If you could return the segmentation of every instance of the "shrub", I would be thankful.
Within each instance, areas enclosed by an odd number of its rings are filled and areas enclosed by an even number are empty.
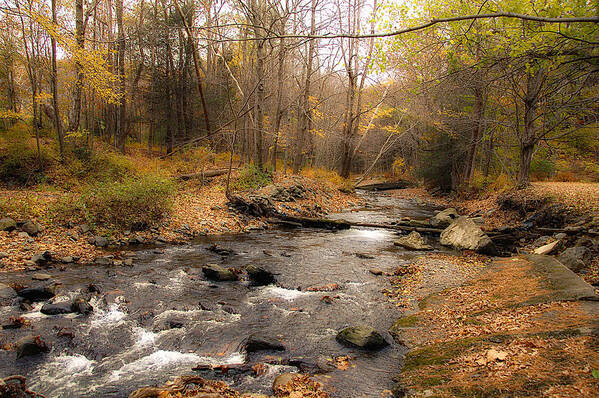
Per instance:
[[[20,139],[12,141],[6,146],[5,155],[0,156],[0,181],[21,185],[33,185],[45,181],[44,170],[51,164],[52,160],[45,150],[41,151],[41,170],[36,147],[31,147],[25,140]]]
[[[253,190],[258,189],[271,183],[272,181],[272,176],[267,172],[262,170],[255,166],[256,165],[251,164],[244,167],[240,170],[239,175],[232,183],[230,187],[234,190],[242,191],[245,190]]]
[[[585,171],[589,176],[592,182],[599,182],[599,165],[594,163],[588,162],[585,167]]]
[[[513,184],[512,180],[510,178],[507,174],[503,173],[495,177],[493,181],[489,184],[488,189],[493,192],[503,192],[508,190],[512,188]]]
[[[556,175],[554,179],[555,181],[562,182],[572,182],[579,181],[579,178],[571,171],[561,171],[556,174]]]
[[[142,177],[129,177],[120,182],[98,182],[85,188],[79,199],[69,203],[63,202],[57,209],[58,215],[77,214],[91,224],[109,228],[114,227],[136,230],[148,228],[161,220],[171,210],[176,186],[172,180],[159,176],[149,175]]]
[[[531,163],[531,173],[534,178],[541,180],[545,180],[551,177],[555,173],[556,167],[555,163],[551,159],[545,158],[535,158]]]
[[[337,188],[344,187],[348,186],[348,182],[336,172],[334,170],[330,170],[322,168],[306,168],[301,170],[301,175],[306,177],[322,181],[331,185]]]

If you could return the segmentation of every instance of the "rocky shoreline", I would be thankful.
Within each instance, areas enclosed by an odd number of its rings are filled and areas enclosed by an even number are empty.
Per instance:
[[[0,215],[0,272],[16,270],[35,271],[51,266],[66,267],[75,264],[91,264],[126,266],[131,265],[131,252],[139,248],[153,248],[158,251],[164,245],[181,245],[203,236],[247,232],[269,228],[268,222],[262,217],[256,217],[240,209],[221,192],[206,201],[213,203],[210,207],[196,203],[196,198],[190,203],[188,199],[194,196],[193,191],[184,191],[173,210],[173,215],[159,225],[137,230],[128,230],[103,232],[103,230],[85,223],[76,224],[70,220],[52,222],[6,215]],[[329,213],[357,206],[361,201],[356,195],[341,192],[322,183],[302,177],[288,177],[254,192],[244,192],[235,197],[257,197],[268,202],[280,215],[320,217]],[[197,197],[206,196],[206,192],[197,192]]]

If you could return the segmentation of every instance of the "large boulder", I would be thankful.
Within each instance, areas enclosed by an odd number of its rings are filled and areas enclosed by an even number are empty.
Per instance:
[[[0,219],[0,231],[9,231],[9,232],[13,230],[17,227],[16,221],[11,218],[7,217]]]
[[[577,246],[568,248],[558,256],[558,260],[567,267],[573,271],[577,272],[586,267],[588,261],[591,254],[587,248],[583,246]]]
[[[31,220],[26,220],[21,227],[21,230],[32,236],[36,236],[37,234],[41,232],[42,228],[39,223],[36,222]]]
[[[248,277],[252,285],[257,286],[262,286],[272,284],[276,282],[274,277],[272,273],[260,267],[253,265],[248,265],[245,269],[248,275]]]
[[[40,285],[22,289],[17,292],[18,295],[23,298],[29,300],[33,302],[40,301],[44,301],[49,299],[55,296],[56,285]]]
[[[452,208],[448,208],[439,212],[433,217],[429,221],[430,225],[434,227],[445,228],[449,226],[453,221],[459,217],[459,215],[456,210],[457,209]]]
[[[202,271],[207,278],[214,281],[234,281],[238,280],[238,275],[231,270],[220,266],[215,264],[208,264],[202,267]]]
[[[408,235],[400,238],[395,241],[394,245],[403,247],[410,250],[430,250],[434,249],[431,246],[427,245],[423,237],[417,232],[413,231]]]
[[[497,250],[494,244],[488,236],[473,222],[466,217],[460,216],[448,227],[440,234],[440,243],[445,246],[450,246],[462,250],[462,249],[471,250],[484,254],[495,255],[497,254]]]
[[[355,326],[347,327],[338,332],[336,339],[339,342],[345,345],[350,346],[357,347],[369,350],[377,350],[389,345],[389,343],[374,329],[372,327],[360,325],[361,326]]]
[[[27,336],[17,341],[15,345],[17,354],[17,359],[28,356],[39,355],[37,354],[45,353],[49,351],[47,344],[38,336]]]

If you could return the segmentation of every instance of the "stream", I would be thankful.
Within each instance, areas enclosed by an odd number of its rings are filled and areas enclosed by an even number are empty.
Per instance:
[[[30,389],[51,397],[125,397],[138,387],[161,384],[178,375],[195,374],[224,380],[240,391],[271,393],[272,380],[282,372],[296,372],[299,368],[280,364],[267,365],[265,375],[230,372],[226,375],[193,372],[193,366],[269,362],[276,358],[302,358],[309,363],[346,354],[352,358],[348,370],[334,369],[324,377],[318,377],[332,397],[379,397],[394,384],[392,378],[399,371],[405,348],[397,343],[375,353],[341,346],[335,339],[336,332],[346,326],[362,324],[374,327],[391,343],[387,329],[401,314],[380,292],[389,285],[386,278],[369,273],[370,268],[390,270],[418,255],[392,245],[396,234],[389,230],[354,228],[337,232],[308,229],[292,230],[274,229],[239,235],[205,237],[185,245],[135,249],[133,266],[72,266],[63,271],[53,268],[42,271],[61,284],[53,301],[57,302],[81,295],[91,283],[99,288],[101,294],[92,294],[90,301],[95,311],[87,316],[73,314],[49,316],[40,313],[41,302],[28,312],[20,311],[17,300],[0,308],[0,319],[4,325],[10,316],[22,316],[31,322],[31,327],[0,331],[0,345],[13,342],[27,335],[40,335],[52,348],[48,354],[17,359],[14,351],[0,350],[0,377],[17,374],[26,375]],[[405,217],[424,220],[434,212],[413,201],[394,199],[383,194],[366,194],[366,207],[357,211],[335,214],[330,217],[365,222],[390,222]],[[201,267],[208,263],[237,267],[253,264],[274,272],[277,284],[254,288],[246,282],[211,282],[202,275]],[[245,354],[241,344],[251,333],[278,339],[286,346],[286,351]],[[1,283],[18,282],[31,285],[31,273],[5,273],[0,275]],[[234,251],[232,255],[222,256],[206,249],[212,244]],[[331,292],[310,291],[306,288],[337,284],[341,289]],[[331,303],[320,301],[324,295],[333,298]]]

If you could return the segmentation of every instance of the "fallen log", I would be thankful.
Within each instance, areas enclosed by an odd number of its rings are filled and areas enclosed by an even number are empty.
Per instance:
[[[201,172],[197,173],[193,173],[180,175],[176,177],[177,179],[185,181],[197,178],[203,179],[208,178],[210,178],[226,174],[228,173],[229,169],[217,169],[213,170],[208,170]],[[235,171],[235,168],[231,169]]]
[[[278,220],[288,223],[298,224],[303,227],[312,228],[318,228],[330,230],[342,230],[349,229],[353,224],[349,222],[344,220],[334,220],[322,218],[317,218],[283,215],[277,217]]]
[[[402,189],[414,186],[414,184],[408,181],[400,180],[401,181],[389,182],[369,184],[357,186],[355,188],[360,190],[371,191],[380,191],[398,189]]]
[[[531,229],[539,232],[555,234],[556,233],[565,233],[570,235],[583,234],[595,236],[599,236],[599,232],[592,229],[584,230],[583,227],[558,228],[536,227],[531,228]]]

